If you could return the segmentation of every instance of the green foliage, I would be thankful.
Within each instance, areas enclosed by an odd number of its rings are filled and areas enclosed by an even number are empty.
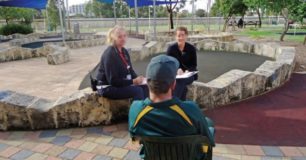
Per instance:
[[[108,18],[112,18],[114,17],[113,8],[113,4],[105,3],[101,3],[101,2],[97,0],[93,0],[93,4],[90,0],[86,5],[85,8],[85,15],[88,17],[92,17]],[[117,18],[128,18],[129,16],[129,8],[125,2],[121,1],[116,1],[116,14]],[[146,7],[142,7],[138,8],[138,17],[143,18],[148,18],[149,16],[149,6],[144,6]],[[156,6],[156,16],[159,17],[166,17],[168,14],[165,6]],[[135,17],[135,9],[133,8],[132,7],[130,11],[131,17]],[[150,6],[151,16],[152,18],[153,14],[153,7]]]
[[[233,15],[244,15],[246,11],[248,8],[244,2],[242,1],[244,0],[216,0],[211,9],[211,14],[214,15],[218,15],[220,13],[226,20],[229,16],[230,17]]]
[[[183,10],[179,13],[179,17],[183,17],[182,18],[186,17],[190,17],[190,14],[188,10]]]
[[[56,30],[58,25],[60,24],[60,21],[59,12],[58,8],[56,4],[56,0],[50,0],[48,1],[47,12],[47,18],[48,16],[47,22],[50,30]]]
[[[11,23],[13,24],[8,24],[0,28],[0,35],[7,35],[5,36],[17,33],[24,34],[34,33],[33,32],[33,30],[30,25],[22,24],[15,24]]]
[[[16,20],[21,20],[22,23],[27,24],[31,24],[33,20],[33,16],[38,12],[32,9],[19,8],[11,7],[0,7],[0,18],[6,19],[5,20],[7,24],[11,21]]]
[[[207,12],[203,9],[198,9],[198,11],[197,9],[195,13],[197,17],[206,17],[207,16]]]

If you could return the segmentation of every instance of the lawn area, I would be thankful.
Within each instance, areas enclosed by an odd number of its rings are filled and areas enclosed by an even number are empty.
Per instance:
[[[265,25],[261,28],[257,28],[251,27],[253,28],[248,28],[244,29],[237,33],[237,35],[249,36],[250,37],[256,39],[272,39],[278,41],[279,41],[282,31],[282,26],[269,26]],[[304,40],[305,35],[286,35],[285,37],[285,41],[301,42],[305,41]],[[306,29],[296,29],[296,32],[302,32],[306,33]],[[294,33],[294,29],[289,29],[288,33]]]

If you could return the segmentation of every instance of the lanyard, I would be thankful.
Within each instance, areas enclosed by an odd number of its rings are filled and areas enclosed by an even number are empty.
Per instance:
[[[118,50],[117,49],[116,47],[116,52],[117,50],[119,55],[126,68],[127,68],[129,71],[130,67],[124,54],[124,52],[121,52]]]

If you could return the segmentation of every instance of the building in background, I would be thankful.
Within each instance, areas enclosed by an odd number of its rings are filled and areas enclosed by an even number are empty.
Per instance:
[[[86,3],[82,3],[84,4],[78,4],[69,6],[69,14],[70,16],[81,15],[85,15],[85,9]]]

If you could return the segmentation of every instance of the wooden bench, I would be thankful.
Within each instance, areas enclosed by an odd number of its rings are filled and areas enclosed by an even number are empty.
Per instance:
[[[256,28],[259,23],[258,21],[247,21],[249,22],[244,21],[244,27],[245,29],[247,25],[254,25],[255,27]]]

